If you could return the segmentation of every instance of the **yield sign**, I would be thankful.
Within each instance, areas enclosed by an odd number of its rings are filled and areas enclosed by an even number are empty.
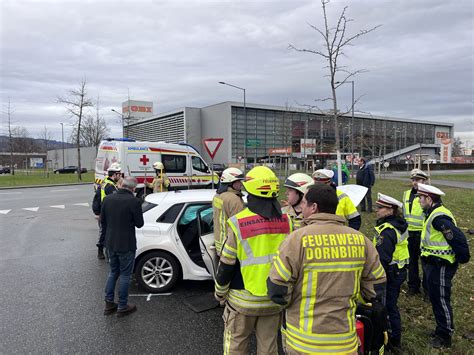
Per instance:
[[[214,157],[217,152],[223,141],[223,138],[208,138],[203,140],[204,146],[211,159],[214,159]]]

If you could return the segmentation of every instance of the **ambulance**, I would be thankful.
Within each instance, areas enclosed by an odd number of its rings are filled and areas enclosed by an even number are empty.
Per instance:
[[[145,192],[144,187],[144,181],[151,182],[155,175],[153,164],[158,161],[162,162],[165,168],[165,172],[170,181],[170,190],[204,188],[211,188],[213,179],[216,186],[219,180],[218,174],[212,174],[210,169],[206,163],[195,148],[187,144],[177,144],[162,142],[149,142],[135,141],[131,139],[124,138],[122,139],[108,139],[101,142],[98,149],[95,167],[95,182],[97,187],[107,175],[107,170],[112,163],[120,163],[124,176],[132,176],[136,177],[138,184],[136,192],[138,197],[142,197]],[[146,194],[153,192],[147,188]]]

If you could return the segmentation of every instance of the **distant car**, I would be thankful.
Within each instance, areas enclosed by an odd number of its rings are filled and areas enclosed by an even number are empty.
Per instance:
[[[0,174],[10,174],[11,172],[10,168],[8,167],[0,166]]]
[[[78,167],[76,166],[65,166],[65,167],[58,169],[54,170],[54,173],[57,174],[76,173],[78,172]],[[87,169],[85,168],[81,168],[81,173],[87,173]]]
[[[219,175],[219,177],[221,176],[223,171],[227,168],[225,164],[217,163],[215,163],[211,166],[213,167],[213,171]]]

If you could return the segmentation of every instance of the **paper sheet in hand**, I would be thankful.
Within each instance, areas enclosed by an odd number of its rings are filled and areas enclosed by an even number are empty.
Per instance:
[[[357,207],[365,196],[367,192],[368,188],[360,185],[356,185],[350,184],[351,185],[346,185],[338,186],[337,189],[338,190],[346,194],[351,200],[356,207]]]

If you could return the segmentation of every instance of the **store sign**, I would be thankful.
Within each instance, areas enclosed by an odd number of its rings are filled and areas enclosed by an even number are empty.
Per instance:
[[[288,148],[270,148],[268,151],[270,156],[271,155],[284,155],[291,154],[292,152],[292,148],[290,147],[286,147]]]
[[[450,139],[442,139],[441,142],[440,161],[442,163],[450,163],[452,162],[451,157],[452,144],[452,140]]]
[[[314,139],[301,139],[300,142],[300,150],[302,154],[307,155],[314,155],[316,152],[316,145],[317,147],[316,140]]]

